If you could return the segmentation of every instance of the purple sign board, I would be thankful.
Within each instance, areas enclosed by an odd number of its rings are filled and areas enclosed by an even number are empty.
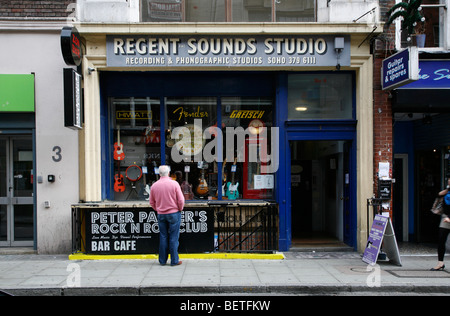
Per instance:
[[[420,60],[419,65],[419,78],[417,81],[413,82],[401,87],[401,89],[450,89],[450,60]]]
[[[383,60],[382,64],[381,75],[381,82],[383,90],[388,90],[396,88],[410,83],[419,79],[418,72],[418,67],[419,63],[418,58],[418,52],[417,47],[409,47]]]
[[[383,239],[384,234],[389,220],[389,218],[381,215],[376,215],[373,222],[369,235],[368,239],[362,260],[366,263],[373,265],[375,265],[377,261],[378,255],[380,251]]]

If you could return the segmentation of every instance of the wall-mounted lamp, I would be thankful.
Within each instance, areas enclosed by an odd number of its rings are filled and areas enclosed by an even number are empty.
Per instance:
[[[334,49],[337,55],[337,59],[336,70],[338,70],[339,71],[341,66],[339,61],[340,59],[340,55],[344,49],[345,45],[344,41],[344,37],[335,37],[334,46],[335,46]]]

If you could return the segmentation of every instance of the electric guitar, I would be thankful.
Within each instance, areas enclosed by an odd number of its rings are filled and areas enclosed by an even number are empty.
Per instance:
[[[123,145],[120,141],[120,128],[119,126],[117,133],[117,142],[114,143],[114,160],[118,160],[119,161],[124,160],[125,156],[123,149]]]
[[[187,166],[187,169],[185,166],[186,175],[186,179],[181,185],[181,187],[185,200],[193,200],[194,198],[193,192],[192,189],[192,185],[188,182],[189,166]]]
[[[199,183],[196,189],[196,193],[201,196],[208,194],[209,190],[208,185],[205,179],[204,172],[204,168],[202,168],[201,171],[201,178],[199,179]]]
[[[156,180],[152,181],[152,185],[159,180],[159,174],[157,172],[157,166],[156,161],[154,161],[152,162],[153,166],[153,169],[155,174]]]
[[[222,190],[222,198],[226,198],[226,192],[227,180],[227,176],[225,172],[226,160],[226,158],[223,162],[222,167],[222,186],[221,184]],[[217,189],[216,196],[218,196],[218,191]]]
[[[232,174],[232,181],[227,183],[227,187],[226,196],[231,200],[236,200],[239,196],[238,188],[239,184],[239,182],[235,182],[236,165],[237,159],[236,157],[232,166],[231,170]]]
[[[141,167],[143,175],[143,183],[141,189],[139,193],[139,196],[141,196],[147,201],[149,200],[150,190],[150,186],[147,182],[146,178],[146,174],[148,173],[147,165],[146,167],[144,160],[142,163],[142,167]]]

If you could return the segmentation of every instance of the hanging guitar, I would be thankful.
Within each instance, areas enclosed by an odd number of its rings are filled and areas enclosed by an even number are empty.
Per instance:
[[[222,186],[221,184],[222,190],[222,198],[225,198],[226,200],[226,192],[227,180],[227,176],[225,172],[226,162],[226,158],[223,162],[222,167]],[[217,198],[218,196],[218,191],[217,189],[216,196]]]
[[[148,201],[149,200],[150,190],[150,186],[147,182],[146,176],[148,172],[148,169],[146,165],[145,166],[145,161],[142,161],[142,167],[141,167],[143,178],[143,183],[139,193],[139,196],[143,197],[144,199]]]
[[[231,200],[236,200],[239,196],[238,188],[239,184],[239,182],[235,182],[235,176],[237,165],[236,166],[237,160],[237,158],[236,157],[232,166],[231,165],[232,181],[227,183],[227,187],[226,196]]]
[[[124,178],[120,171],[120,161],[124,159],[125,155],[123,151],[123,145],[120,141],[120,128],[119,126],[117,133],[117,141],[114,145],[114,155],[113,153],[114,158],[117,162],[117,172],[114,176],[114,191],[117,192],[124,192],[126,188],[124,182]]]
[[[152,181],[152,185],[157,181],[159,180],[159,171],[157,166],[156,161],[154,161],[152,162],[153,166],[153,169],[155,174],[156,180]]]
[[[181,187],[185,200],[192,200],[194,199],[194,195],[192,190],[192,186],[188,181],[188,176],[190,169],[190,167],[185,165],[186,179],[181,185]]]
[[[123,149],[123,145],[120,141],[120,127],[118,127],[117,136],[117,142],[114,143],[114,160],[115,160],[119,161],[124,160],[125,156]]]
[[[205,179],[204,172],[205,169],[204,164],[202,161],[199,165],[201,169],[201,176],[199,179],[199,183],[196,189],[196,193],[200,196],[204,196],[208,194],[209,190],[208,185]]]
[[[118,168],[117,172],[114,176],[114,181],[115,179],[114,186],[114,191],[117,192],[124,192],[126,188],[124,182],[124,178],[122,174],[120,172],[120,161],[118,161]]]

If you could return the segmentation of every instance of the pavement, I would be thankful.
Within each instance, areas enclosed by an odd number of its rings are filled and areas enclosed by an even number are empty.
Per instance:
[[[402,267],[385,261],[378,261],[374,267],[362,262],[362,254],[355,252],[323,252],[307,251],[276,254],[273,259],[252,257],[232,257],[224,259],[200,259],[186,255],[182,256],[183,265],[177,266],[161,266],[156,258],[138,259],[79,260],[66,254],[62,255],[39,255],[31,253],[13,254],[4,254],[0,253],[0,289],[7,294],[18,296],[52,295],[50,296],[121,295],[139,296],[144,295],[280,295],[390,295],[394,292],[398,295],[450,295],[450,265],[446,271],[432,272],[428,270],[436,264],[436,255],[429,253],[414,253],[400,252]]]

